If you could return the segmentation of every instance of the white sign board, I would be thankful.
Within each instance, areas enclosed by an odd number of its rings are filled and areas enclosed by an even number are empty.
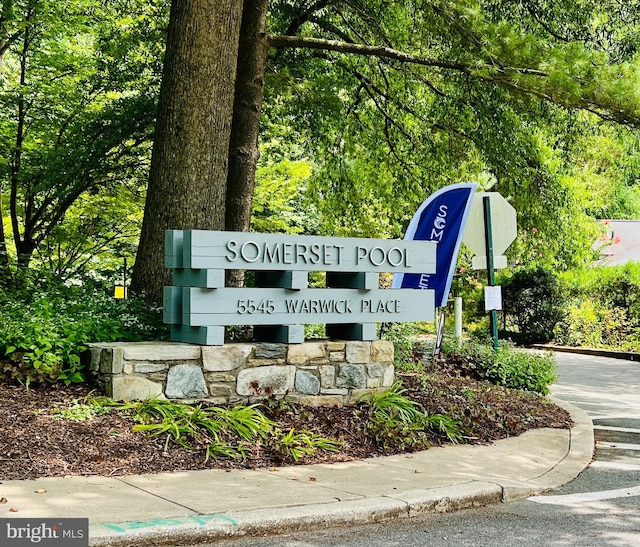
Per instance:
[[[465,231],[463,235],[463,241],[475,254],[472,260],[472,268],[477,269],[485,269],[487,265],[483,197],[488,196],[490,200],[492,239],[492,244],[494,257],[494,268],[498,269],[507,267],[507,259],[503,254],[517,236],[517,229],[516,210],[498,192],[480,192],[475,194],[471,207]]]
[[[502,310],[502,297],[501,286],[484,286],[485,307],[485,311],[498,310]]]

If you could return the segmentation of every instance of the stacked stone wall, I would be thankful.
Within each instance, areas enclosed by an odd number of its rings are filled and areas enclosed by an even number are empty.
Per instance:
[[[216,404],[246,403],[272,396],[310,405],[341,405],[355,402],[365,393],[389,388],[394,382],[393,343],[385,340],[368,341],[316,341],[299,344],[269,343],[229,343],[222,346],[203,346],[173,342],[111,343],[90,344],[90,371],[93,381],[109,396],[117,400],[142,400],[153,397],[187,401],[208,401]]]

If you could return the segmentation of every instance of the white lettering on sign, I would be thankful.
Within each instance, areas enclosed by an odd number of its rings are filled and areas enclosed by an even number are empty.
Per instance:
[[[421,289],[425,289],[429,288],[429,275],[427,274],[421,274],[419,279],[418,286]]]
[[[433,241],[441,241],[444,231],[446,225],[447,207],[446,205],[441,205],[438,213],[434,221],[432,230],[430,238]]]

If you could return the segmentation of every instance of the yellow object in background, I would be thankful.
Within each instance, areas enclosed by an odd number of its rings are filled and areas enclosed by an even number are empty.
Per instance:
[[[127,292],[127,288],[124,286],[115,286],[115,293],[114,295],[116,299],[125,299],[128,297]]]

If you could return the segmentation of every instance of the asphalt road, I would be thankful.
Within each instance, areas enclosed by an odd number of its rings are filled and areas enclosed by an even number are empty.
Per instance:
[[[556,490],[525,500],[445,515],[435,515],[374,525],[300,533],[274,537],[225,540],[211,545],[240,547],[401,546],[485,546],[489,547],[536,546],[640,546],[640,363],[610,358],[558,353],[559,380],[552,390],[553,394],[584,409],[593,419],[596,445],[594,462],[573,481]]]

